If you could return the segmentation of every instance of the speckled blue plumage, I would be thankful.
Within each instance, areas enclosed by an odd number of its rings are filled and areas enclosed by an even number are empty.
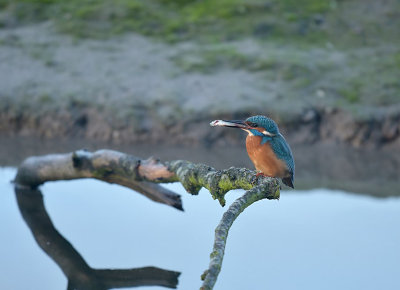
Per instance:
[[[251,129],[250,132],[256,136],[262,137],[261,144],[269,143],[273,151],[279,159],[283,160],[287,166],[291,176],[292,185],[293,184],[295,172],[295,165],[292,153],[290,147],[283,136],[279,131],[277,124],[271,119],[264,116],[259,115],[257,116],[249,117],[246,122],[254,123],[263,128],[268,132],[275,136],[267,136],[255,129]]]

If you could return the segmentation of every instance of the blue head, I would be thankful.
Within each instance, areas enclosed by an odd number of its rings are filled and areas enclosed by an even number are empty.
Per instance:
[[[267,117],[260,115],[250,117],[245,120],[216,120],[210,123],[211,126],[221,126],[228,127],[239,128],[253,134],[254,135],[258,136],[271,137],[279,135],[279,130],[277,124],[271,119]]]
[[[250,131],[253,135],[260,136],[267,136],[271,137],[275,136],[279,134],[279,130],[277,124],[271,119],[267,117],[260,115],[256,115],[258,116],[253,116],[246,119],[244,122],[248,127],[246,130]]]

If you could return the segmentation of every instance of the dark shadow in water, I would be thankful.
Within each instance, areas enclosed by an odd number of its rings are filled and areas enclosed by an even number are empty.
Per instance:
[[[33,234],[36,241],[46,254],[56,262],[68,279],[68,289],[94,289],[98,290],[114,288],[145,286],[162,286],[170,288],[176,288],[180,272],[176,272],[153,267],[149,267],[126,269],[94,269],[90,267],[82,257],[75,249],[70,242],[65,239],[55,228],[45,208],[41,191],[34,189],[25,188],[16,186],[15,191],[19,208],[23,217]]]

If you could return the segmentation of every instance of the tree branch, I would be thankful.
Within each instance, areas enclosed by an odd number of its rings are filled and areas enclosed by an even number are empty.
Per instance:
[[[185,189],[192,194],[197,194],[203,186],[210,191],[214,199],[218,199],[221,205],[225,205],[224,194],[233,189],[250,189],[257,185],[273,179],[268,177],[255,177],[254,171],[242,168],[231,168],[224,170],[216,170],[209,166],[181,160],[163,163],[153,158],[143,160],[134,156],[111,150],[100,150],[93,153],[85,150],[79,150],[71,153],[29,157],[20,165],[15,180],[15,184],[28,186],[34,188],[48,181],[67,180],[86,178],[93,178],[125,186],[141,193],[154,201],[166,204],[182,210],[182,203],[179,195],[161,186],[151,183],[181,182]]]
[[[208,290],[213,289],[222,266],[227,237],[229,232],[229,230],[235,220],[239,215],[246,208],[255,202],[266,198],[269,199],[279,199],[280,193],[280,183],[275,179],[274,182],[264,183],[248,191],[241,197],[236,200],[223,215],[223,216],[219,224],[215,230],[215,236],[213,250],[210,256],[210,262],[208,270],[206,270],[202,276],[203,284],[200,290]]]
[[[151,174],[145,173],[153,170],[153,174],[157,174],[165,182],[169,182],[176,181],[174,173],[168,171],[167,167],[152,159],[142,160],[134,156],[111,150],[100,150],[93,153],[84,150],[80,150],[71,153],[63,154],[55,154],[28,158],[23,162],[19,168],[14,182],[21,186],[27,186],[34,188],[48,181],[80,179],[83,178],[93,178],[105,181],[111,183],[119,184],[132,189],[144,195],[154,201],[166,204],[183,211],[181,199],[181,196],[159,185],[143,181]]]
[[[254,171],[242,168],[231,168],[223,170],[218,170],[203,164],[195,164],[188,161],[179,160],[163,163],[153,158],[142,160],[134,156],[110,150],[100,150],[93,153],[84,150],[80,150],[72,153],[27,158],[21,165],[15,179],[16,185],[28,186],[34,188],[47,181],[83,178],[94,178],[112,183],[117,183],[140,192],[152,200],[166,204],[182,210],[181,196],[154,183],[162,183],[179,181],[190,194],[197,194],[202,187],[208,189],[214,199],[218,199],[221,205],[225,206],[225,194],[232,189],[244,189],[248,191],[234,202],[225,213],[216,230],[213,250],[210,256],[210,262],[209,269],[201,276],[204,281],[201,289],[207,290],[213,288],[221,268],[227,236],[230,228],[234,221],[244,209],[256,201],[263,199],[279,199],[280,189],[280,184],[277,179],[263,176],[257,177]]]
[[[277,179],[264,176],[256,177],[255,172],[244,168],[236,168],[232,167],[224,170],[216,170],[209,166],[202,164],[195,164],[188,161],[178,160],[167,163],[169,169],[175,173],[179,181],[190,194],[198,194],[199,190],[203,187],[209,190],[213,198],[219,200],[221,206],[225,206],[225,194],[232,189],[245,189],[247,190],[259,185],[270,182]]]

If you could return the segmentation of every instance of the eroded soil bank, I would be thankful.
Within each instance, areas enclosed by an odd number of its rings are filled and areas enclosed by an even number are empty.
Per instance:
[[[259,112],[244,112],[229,114],[207,114],[190,117],[186,116],[179,120],[174,120],[163,122],[153,118],[151,111],[144,111],[141,120],[127,118],[125,124],[114,123],[111,116],[97,110],[89,108],[74,108],[69,111],[65,110],[49,112],[41,115],[32,115],[22,112],[4,111],[0,113],[0,131],[2,138],[21,136],[54,139],[83,138],[89,140],[107,142],[113,144],[138,144],[143,143],[156,144],[160,143],[172,145],[225,145],[240,144],[244,136],[241,132],[229,129],[211,128],[208,123],[216,118],[242,118]],[[356,148],[365,148],[400,150],[400,116],[395,109],[384,112],[377,111],[376,115],[366,120],[357,120],[350,114],[342,111],[325,109],[320,110],[312,108],[292,120],[280,123],[281,130],[293,145],[323,143],[349,145]]]

